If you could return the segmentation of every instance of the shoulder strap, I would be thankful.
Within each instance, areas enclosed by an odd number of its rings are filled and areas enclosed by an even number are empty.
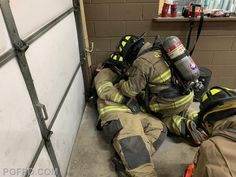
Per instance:
[[[190,17],[190,28],[187,41],[186,47],[190,52],[190,54],[191,56],[193,52],[195,48],[195,47],[200,35],[202,29],[204,18],[204,13],[202,12],[201,11],[199,24],[198,28],[197,37],[195,42],[191,51],[190,51],[189,46],[190,48],[190,41],[192,32],[194,25],[194,18],[196,17]]]
[[[199,24],[197,35],[197,37],[194,45],[191,51],[190,52],[190,57],[192,55],[195,48],[196,44],[198,40],[202,29],[204,18],[204,14],[202,11],[200,19]]]

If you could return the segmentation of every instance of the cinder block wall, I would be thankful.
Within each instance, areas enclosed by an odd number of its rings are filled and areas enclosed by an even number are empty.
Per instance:
[[[157,17],[158,0],[84,0],[88,31],[90,41],[94,42],[95,46],[92,56],[92,60],[93,68],[99,63],[105,60],[116,47],[121,36],[128,34],[139,35],[147,31],[146,40],[152,42],[157,34],[161,35],[163,37],[174,35],[180,37],[183,42],[185,42],[188,34],[189,26],[189,22],[153,22],[152,18]],[[211,85],[221,85],[236,88],[236,22],[205,22],[203,26],[202,32],[196,47],[193,57],[198,65],[211,69],[213,73],[211,83]],[[197,31],[198,23],[196,23],[193,35],[195,36]],[[193,42],[195,37],[192,38]]]

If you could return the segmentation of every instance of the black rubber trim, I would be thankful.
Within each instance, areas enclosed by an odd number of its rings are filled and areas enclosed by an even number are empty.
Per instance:
[[[153,148],[154,146],[155,150],[158,150],[164,141],[167,135],[167,128],[163,123],[162,126],[163,124],[163,129],[158,139],[153,143]]]
[[[113,120],[109,122],[106,123],[102,128],[105,139],[108,143],[112,143],[112,142],[115,137],[120,131],[123,127],[119,119],[117,120]]]

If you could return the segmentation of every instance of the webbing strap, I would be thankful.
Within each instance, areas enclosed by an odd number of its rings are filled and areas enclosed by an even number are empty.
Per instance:
[[[190,56],[191,56],[195,48],[196,44],[198,40],[202,29],[204,18],[204,14],[205,13],[201,12],[199,24],[197,35],[197,37],[192,49],[190,52]],[[188,36],[188,38],[186,46],[187,50],[191,50],[189,49],[190,45],[190,42],[192,31],[194,24],[194,17],[190,17],[190,28]]]
[[[202,11],[200,19],[199,24],[197,35],[197,37],[194,45],[191,51],[190,52],[190,57],[192,55],[195,48],[196,44],[198,40],[202,29],[204,18],[204,14]]]

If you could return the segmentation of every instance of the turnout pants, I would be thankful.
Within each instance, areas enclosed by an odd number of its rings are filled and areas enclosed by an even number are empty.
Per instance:
[[[162,100],[155,97],[151,100],[150,108],[153,113],[157,115],[157,117],[161,117],[161,119],[165,124],[170,132],[177,135],[183,135],[183,128],[186,126],[184,125],[186,121],[191,119],[192,120],[197,118],[197,112],[191,109],[189,109],[191,104],[193,101],[193,93],[190,93],[190,94],[184,97],[179,100],[174,101],[174,99],[170,99],[169,101]]]
[[[115,113],[109,113],[105,116],[112,121],[105,122],[103,127],[103,131],[105,136],[108,141],[112,143],[115,149],[123,163],[128,174],[133,177],[156,177],[157,175],[153,163],[151,159],[152,154],[158,149],[164,140],[166,136],[167,131],[164,124],[158,119],[148,114],[142,113],[134,114],[122,112],[117,112]]]

